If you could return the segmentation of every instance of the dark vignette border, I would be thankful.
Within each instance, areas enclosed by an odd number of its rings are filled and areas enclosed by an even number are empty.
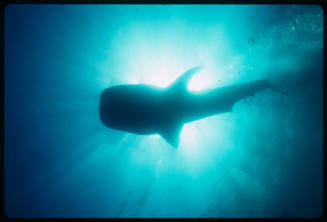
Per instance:
[[[327,156],[326,147],[325,128],[327,127],[325,115],[326,109],[327,80],[326,75],[327,68],[325,64],[327,56],[326,53],[326,16],[327,4],[325,0],[0,0],[0,71],[1,75],[0,78],[1,89],[0,93],[1,99],[1,104],[0,108],[1,116],[0,159],[1,163],[0,176],[0,195],[1,199],[0,206],[0,221],[63,221],[67,222],[84,221],[113,221],[117,220],[126,221],[204,221],[272,221],[285,220],[289,221],[302,220],[317,220],[324,221],[327,219],[326,212],[327,200],[326,189],[327,185],[326,180],[327,173],[326,168],[326,154]],[[5,7],[12,4],[310,4],[319,5],[323,11],[323,176],[323,211],[319,218],[234,218],[9,218],[5,213],[4,188],[4,119],[4,86],[5,88],[4,80],[5,76],[4,71],[4,51],[5,11]]]

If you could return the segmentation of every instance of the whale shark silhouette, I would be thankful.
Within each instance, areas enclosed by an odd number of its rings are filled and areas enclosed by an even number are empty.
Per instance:
[[[188,83],[194,74],[202,68],[202,66],[198,66],[187,71],[178,77],[172,84],[165,88],[162,88],[147,84],[127,85],[121,85],[110,87],[104,90],[101,95],[99,107],[100,118],[103,124],[108,127],[114,129],[144,135],[158,134],[174,147],[178,147],[180,139],[180,133],[184,124],[214,115],[231,111],[234,104],[238,101],[246,97],[252,96],[258,92],[269,88],[284,93],[271,85],[269,81],[265,79],[208,90],[197,93],[190,92],[187,88]]]

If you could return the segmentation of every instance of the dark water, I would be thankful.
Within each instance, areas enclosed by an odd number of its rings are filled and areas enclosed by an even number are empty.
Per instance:
[[[9,217],[318,217],[322,211],[322,55],[323,43],[322,10],[319,6],[272,5],[173,6],[111,5],[10,5],[5,12],[5,212]],[[205,66],[190,82],[189,89],[194,91],[265,78],[271,78],[278,87],[287,92],[287,96],[268,90],[263,91],[236,104],[232,112],[214,116],[184,125],[179,148],[175,149],[157,135],[143,136],[108,129],[100,121],[98,113],[99,97],[102,90],[110,86],[121,84],[147,83],[163,87],[167,86],[186,70],[198,65]]]

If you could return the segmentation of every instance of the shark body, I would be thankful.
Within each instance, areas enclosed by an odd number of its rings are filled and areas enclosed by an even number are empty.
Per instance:
[[[121,85],[110,87],[104,90],[101,95],[99,108],[100,118],[103,124],[110,128],[143,135],[158,134],[174,147],[178,147],[179,143],[179,136],[184,124],[214,115],[231,111],[234,104],[241,99],[252,96],[256,93],[269,88],[279,91],[272,86],[268,80],[258,80],[246,83],[222,87],[198,93],[193,93],[188,91],[187,86],[189,81],[196,72],[203,67],[199,66],[191,69],[187,71],[177,78],[172,84],[165,88],[145,84],[129,85]]]

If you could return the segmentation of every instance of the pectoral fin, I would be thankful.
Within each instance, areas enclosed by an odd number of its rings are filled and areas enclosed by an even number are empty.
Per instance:
[[[188,70],[178,77],[169,87],[176,90],[177,89],[179,89],[186,90],[189,82],[191,78],[192,78],[194,74],[203,68],[203,66],[197,66],[199,67],[195,67]]]
[[[183,124],[177,124],[175,125],[170,125],[166,127],[166,128],[162,130],[160,134],[162,138],[163,138],[171,145],[176,148],[178,147],[180,140],[180,133],[183,127]]]

